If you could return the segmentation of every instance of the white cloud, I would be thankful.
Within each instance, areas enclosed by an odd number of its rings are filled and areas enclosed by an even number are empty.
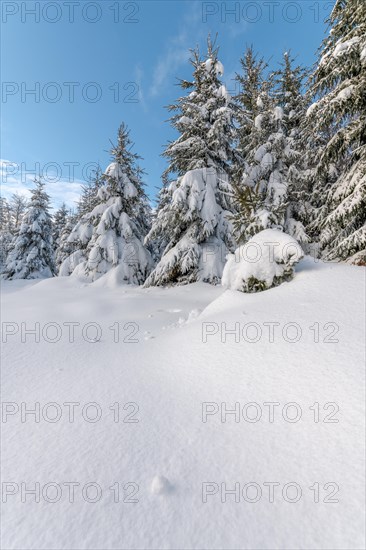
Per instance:
[[[152,86],[150,92],[152,96],[157,96],[162,91],[167,80],[171,81],[173,72],[176,78],[177,72],[176,70],[178,66],[187,61],[189,54],[186,47],[184,47],[178,44],[172,44],[167,54],[159,60],[157,65],[154,70]]]
[[[75,208],[81,192],[81,187],[85,182],[75,178],[64,170],[64,173],[50,170],[43,179],[46,184],[46,189],[51,199],[51,204],[53,208],[58,208],[64,201],[69,208]],[[34,178],[40,174],[37,171],[25,170],[22,165],[5,159],[0,159],[0,170],[1,196],[9,199],[13,193],[19,193],[29,198],[30,192],[34,185]]]
[[[196,1],[187,3],[187,11],[182,21],[181,31],[175,36],[170,38],[166,45],[166,51],[164,55],[160,56],[153,72],[153,76],[152,85],[150,91],[150,96],[156,96],[163,91],[165,84],[172,84],[179,75],[177,69],[182,65],[188,62],[190,55],[189,50],[195,47],[197,43],[202,37],[207,35],[207,29],[202,24],[201,3]]]
[[[144,111],[146,113],[148,109],[147,106],[143,89],[143,81],[144,73],[140,65],[135,66],[134,75],[135,83],[137,84],[138,88],[138,100],[140,104]]]

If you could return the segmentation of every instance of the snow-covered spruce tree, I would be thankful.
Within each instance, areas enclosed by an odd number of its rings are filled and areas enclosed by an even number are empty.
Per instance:
[[[281,128],[285,135],[284,148],[281,155],[283,162],[283,169],[285,174],[287,186],[287,205],[283,230],[300,242],[302,246],[306,245],[310,240],[305,228],[309,220],[309,194],[307,158],[304,154],[304,137],[303,132],[305,123],[307,103],[307,96],[304,92],[304,82],[307,76],[307,72],[302,66],[294,64],[294,60],[289,52],[284,52],[280,69],[274,73],[275,93],[276,104],[283,109],[283,123]]]
[[[257,99],[258,113],[254,120],[241,180],[234,185],[237,210],[234,214],[234,225],[238,242],[245,243],[255,234],[267,228],[274,228],[279,229],[283,228],[285,221],[285,213],[287,205],[285,200],[287,189],[281,159],[278,159],[278,154],[284,149],[283,114],[282,108],[275,106],[273,98],[269,93],[273,83],[265,82]]]
[[[16,193],[11,196],[10,201],[8,201],[4,198],[0,197],[0,273],[2,273],[6,263],[6,259],[11,248],[13,241],[19,233],[19,231],[24,213],[27,207],[28,202],[25,196]]]
[[[49,197],[44,189],[45,185],[41,180],[36,178],[35,181],[35,187],[31,192],[31,197],[30,202],[22,220],[18,235],[12,243],[12,248],[8,255],[4,272],[5,279],[33,279],[53,276],[55,272],[53,247],[52,242],[52,221],[49,212]]]
[[[131,151],[132,144],[127,127],[123,124],[119,127],[117,144],[111,148],[112,161],[103,174],[104,183],[98,190],[98,203],[89,215],[88,221],[92,224],[92,235],[85,252],[86,260],[77,269],[78,273],[84,272],[90,281],[94,281],[113,268],[117,268],[115,272],[118,281],[133,284],[143,284],[151,268],[151,254],[143,244],[145,234],[147,201],[141,177],[142,172],[137,163],[140,157]]]
[[[323,147],[319,148],[316,160],[317,167],[314,179],[313,201],[316,210],[310,230],[319,235],[320,252],[326,260],[346,260],[356,263],[366,263],[366,190],[365,173],[366,139],[366,3],[362,0],[337,0],[329,20],[330,31],[320,50],[320,58],[311,80],[311,91],[315,101],[308,110],[308,124],[309,134],[327,138]],[[319,196],[323,196],[323,204],[319,204]],[[327,177],[329,173],[338,177]]]
[[[306,195],[305,184],[302,174],[303,167],[300,134],[300,127],[305,115],[305,103],[301,90],[305,71],[300,67],[293,67],[293,61],[288,53],[285,53],[281,68],[271,75],[269,80],[262,82],[262,88],[256,102],[257,110],[252,129],[247,138],[244,169],[241,181],[235,185],[235,196],[238,206],[238,211],[234,216],[234,225],[240,242],[247,242],[253,235],[268,228],[280,229],[295,237],[302,243],[309,241],[301,219],[305,218]]]
[[[78,202],[77,209],[77,213],[80,218],[86,214],[90,213],[99,202],[98,197],[98,192],[99,188],[103,185],[103,174],[101,169],[99,165],[98,165],[91,178],[87,183],[82,186],[82,190],[80,198]]]
[[[329,212],[320,225],[321,232],[320,237],[320,245],[324,258],[328,260],[346,260],[350,263],[361,265],[366,265],[366,158],[361,158],[354,163],[341,175],[333,186],[332,191],[329,195]]]
[[[167,231],[161,232],[157,223],[157,219],[160,214],[171,202],[173,193],[176,188],[176,181],[169,181],[168,175],[164,175],[163,178],[162,186],[158,191],[158,195],[157,206],[151,214],[151,222],[150,229],[145,240],[145,242],[151,252],[154,266],[158,263],[163,255],[165,249],[170,241],[170,236]]]
[[[81,196],[78,202],[76,214],[71,215],[68,221],[63,238],[62,250],[56,253],[56,260],[59,276],[67,276],[71,275],[78,265],[83,263],[86,259],[86,251],[93,233],[93,223],[91,219],[91,214],[94,209],[100,202],[98,195],[98,191],[103,184],[103,175],[99,166],[94,172],[93,177],[82,188]]]
[[[13,239],[13,229],[11,221],[11,214],[10,207],[8,202],[5,197],[0,197],[0,273],[2,273],[4,269],[6,263],[6,259],[12,243]]]
[[[234,103],[220,79],[224,69],[218,58],[218,50],[208,38],[208,50],[206,60],[201,59],[198,49],[193,51],[190,61],[193,67],[193,81],[180,81],[181,88],[187,93],[168,109],[174,113],[171,119],[172,125],[180,134],[177,140],[168,144],[164,155],[170,162],[163,176],[163,182],[172,174],[175,180],[166,183],[164,191],[161,195],[159,207],[153,226],[147,238],[148,243],[157,241],[165,246],[160,261],[146,281],[145,286],[195,282],[199,280],[214,283],[220,281],[227,251],[235,249],[232,226],[229,217],[233,210],[230,176],[234,162],[239,156],[233,147],[236,134],[234,119]]]
[[[257,100],[265,81],[264,73],[268,66],[267,62],[262,58],[258,58],[254,51],[252,45],[246,49],[245,55],[240,59],[241,72],[236,74],[235,79],[239,86],[239,93],[235,98],[238,104],[238,109],[236,115],[238,122],[238,149],[243,160],[249,154],[251,147],[251,135],[255,118],[259,114]],[[244,163],[237,167],[236,174],[239,179],[244,167]]]
[[[14,235],[17,235],[19,231],[22,222],[22,218],[27,208],[28,202],[26,197],[15,192],[11,197],[9,205],[12,230]]]
[[[77,222],[77,214],[67,211],[66,219],[63,228],[60,233],[58,245],[55,254],[55,258],[56,272],[59,273],[60,267],[64,261],[72,255],[75,250],[74,244],[69,241],[69,237]]]
[[[55,251],[59,248],[61,234],[66,224],[68,216],[68,211],[65,203],[63,203],[59,209],[55,213],[53,217],[53,224],[52,230],[53,246]]]

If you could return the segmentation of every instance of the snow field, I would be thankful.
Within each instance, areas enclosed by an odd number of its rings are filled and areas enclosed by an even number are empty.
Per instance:
[[[110,274],[89,285],[69,276],[40,281],[5,281],[3,285],[3,330],[19,330],[3,342],[2,395],[10,413],[2,417],[3,454],[2,481],[6,482],[7,502],[2,502],[3,548],[183,549],[364,548],[363,516],[364,456],[364,305],[364,268],[315,262],[308,256],[298,264],[293,281],[261,293],[245,294],[201,283],[165,289],[118,286]],[[42,336],[43,327],[53,322],[62,327],[61,339],[53,344]],[[28,330],[40,322],[40,342],[21,328],[22,321]],[[94,342],[93,326],[83,335],[86,324],[97,323],[103,331]],[[68,323],[76,322],[74,343],[69,341]],[[25,410],[36,409],[39,402],[39,422]],[[47,339],[56,334],[56,328],[48,326]],[[296,340],[295,323],[301,328],[301,337]],[[74,402],[74,422],[69,421],[71,406]],[[256,341],[259,326],[262,336]]]

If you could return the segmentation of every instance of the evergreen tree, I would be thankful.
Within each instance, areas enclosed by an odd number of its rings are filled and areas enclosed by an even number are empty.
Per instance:
[[[6,263],[6,259],[8,255],[13,239],[13,230],[11,220],[11,216],[10,207],[8,202],[6,198],[0,197],[0,273],[2,273],[4,269]]]
[[[304,246],[310,239],[306,231],[306,227],[309,220],[309,200],[308,169],[307,160],[303,153],[304,141],[303,131],[305,123],[307,102],[307,96],[303,91],[305,78],[307,77],[307,71],[300,65],[294,65],[294,61],[289,52],[284,52],[283,59],[280,69],[274,73],[275,91],[275,103],[283,109],[283,123],[282,130],[285,136],[284,147],[281,154],[287,187],[287,208],[285,214],[284,231],[295,238]]]
[[[281,107],[276,107],[273,98],[270,94],[271,82],[266,81],[257,99],[258,113],[254,120],[241,181],[235,185],[235,197],[238,207],[238,211],[234,216],[234,225],[237,235],[238,241],[245,243],[255,234],[267,228],[275,228],[280,229],[285,223],[285,213],[287,205],[284,199],[287,191],[280,154],[284,148],[283,111]]]
[[[27,199],[22,195],[16,193],[12,195],[9,206],[10,210],[11,222],[12,229],[14,233],[14,235],[18,234],[22,220],[22,218],[26,210],[28,203]]]
[[[93,233],[93,223],[91,219],[91,213],[100,202],[98,192],[104,183],[102,171],[98,165],[93,175],[92,179],[82,186],[81,196],[78,202],[76,214],[69,217],[63,238],[62,250],[59,250],[56,255],[56,260],[58,268],[58,274],[61,276],[67,276],[71,275],[78,265],[82,264],[86,259],[86,251]]]
[[[82,186],[82,190],[80,199],[78,203],[77,210],[79,217],[80,218],[86,214],[90,213],[93,209],[98,203],[98,196],[97,196],[99,188],[103,185],[103,173],[99,165],[94,172],[92,178],[86,183]]]
[[[59,247],[61,234],[66,224],[68,216],[68,211],[65,203],[63,203],[59,209],[55,213],[53,217],[53,229],[52,233],[54,250],[56,251]]]
[[[337,179],[329,196],[330,204],[325,205],[329,210],[328,215],[320,222],[320,248],[325,259],[330,260],[346,260],[353,264],[366,265],[366,158],[361,158],[356,162]]]
[[[240,59],[241,73],[237,73],[235,79],[239,83],[240,92],[235,98],[239,107],[237,111],[238,127],[238,148],[244,160],[249,153],[251,148],[251,136],[255,118],[259,113],[259,109],[257,104],[257,100],[265,83],[264,73],[268,66],[267,62],[262,58],[258,58],[254,51],[252,45],[246,49],[245,55]],[[242,164],[238,166],[237,178],[240,175],[244,167]]]
[[[60,234],[58,246],[55,255],[56,272],[59,273],[60,267],[65,260],[72,255],[75,250],[74,244],[69,240],[70,235],[75,226],[77,222],[77,215],[70,212],[67,212],[66,220]]]
[[[54,256],[52,242],[52,224],[51,217],[49,213],[49,197],[44,189],[45,185],[41,180],[35,178],[35,187],[31,192],[31,198],[27,209],[23,217],[18,236],[15,239],[12,244],[11,250],[8,255],[4,272],[5,279],[33,279],[53,276],[55,271],[54,262]]]
[[[158,223],[158,216],[167,208],[171,201],[173,193],[176,188],[176,182],[174,181],[170,182],[166,175],[163,179],[163,184],[158,193],[158,199],[156,209],[152,212],[150,229],[145,239],[145,243],[151,252],[154,266],[160,261],[165,249],[169,243],[170,237],[167,231],[161,232],[160,223]]]
[[[311,93],[315,100],[308,111],[308,132],[324,145],[317,149],[316,168],[314,175],[314,185],[312,201],[316,212],[310,229],[319,236],[320,251],[325,259],[348,259],[357,263],[366,262],[366,188],[365,181],[366,131],[366,3],[362,0],[337,0],[329,20],[330,28],[329,36],[324,40],[320,52],[320,58],[311,80]]]
[[[235,196],[238,206],[238,211],[234,216],[234,225],[240,242],[246,242],[255,234],[268,228],[280,229],[295,237],[303,244],[309,241],[304,228],[306,209],[306,182],[302,172],[303,168],[300,127],[305,116],[305,101],[302,94],[302,86],[305,75],[304,69],[294,66],[291,56],[286,52],[280,69],[271,75],[268,80],[261,80],[261,89],[256,101],[256,108],[251,107],[252,116],[256,113],[251,130],[246,131],[244,171],[240,182],[235,185]],[[252,96],[244,90],[243,97]]]
[[[206,60],[201,59],[198,49],[193,51],[190,61],[193,67],[193,81],[180,80],[180,87],[187,93],[168,109],[173,113],[171,123],[180,134],[177,140],[168,144],[163,155],[170,161],[163,175],[164,188],[160,196],[159,209],[146,242],[157,242],[160,248],[164,247],[160,261],[146,282],[146,286],[191,282],[201,280],[215,283],[220,280],[227,252],[235,247],[229,215],[233,211],[231,177],[234,164],[240,158],[234,147],[236,132],[234,120],[235,104],[220,79],[224,69],[218,58],[218,50],[208,38],[208,50]],[[172,181],[167,182],[170,175],[175,176]]]
[[[69,241],[86,243],[86,248],[76,252],[86,261],[81,261],[76,268],[76,273],[86,275],[89,280],[94,281],[113,268],[117,268],[115,274],[120,282],[136,284],[142,284],[151,268],[151,255],[143,243],[146,225],[147,199],[145,194],[141,177],[142,172],[137,163],[140,157],[131,151],[132,144],[127,127],[123,124],[119,127],[117,144],[111,148],[112,162],[102,176],[103,184],[99,187],[96,198],[96,204],[90,213],[85,214],[70,235]],[[59,274],[63,274],[72,259],[68,258],[63,262]]]

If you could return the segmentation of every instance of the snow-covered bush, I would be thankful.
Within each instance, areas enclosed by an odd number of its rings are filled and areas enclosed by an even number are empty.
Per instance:
[[[228,255],[222,278],[222,285],[230,289],[251,293],[266,290],[281,283],[292,279],[294,266],[303,256],[303,252],[298,242],[292,237],[278,230],[267,229],[254,236],[244,245],[237,248],[234,254]]]

